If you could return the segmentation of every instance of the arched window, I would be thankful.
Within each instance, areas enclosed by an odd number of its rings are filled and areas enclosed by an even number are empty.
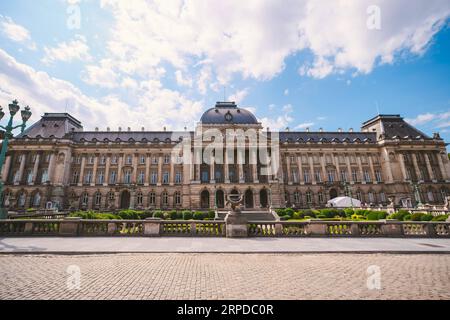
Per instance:
[[[156,196],[155,192],[150,192],[149,197],[149,205],[156,205]]]
[[[20,194],[18,198],[18,205],[19,207],[23,207],[25,206],[26,196],[25,198],[25,193],[24,192],[20,193]]]
[[[427,193],[429,203],[430,202],[434,202],[434,195],[432,190],[430,188]]]
[[[162,195],[162,199],[161,199],[163,207],[164,206],[168,206],[169,202],[169,197],[167,192],[163,192]]]
[[[82,206],[87,206],[88,204],[89,196],[87,192],[86,192],[82,194],[81,198],[81,202]]]
[[[306,194],[306,202],[309,204],[313,203],[312,202],[312,195],[310,191],[307,191]]]
[[[319,192],[318,195],[318,200],[320,204],[323,204],[324,202],[324,196],[323,192]]]
[[[180,192],[175,192],[174,196],[175,200],[174,198],[175,202],[175,205],[181,205],[181,196]]]
[[[111,192],[108,193],[108,197],[109,201],[114,201],[115,199],[115,193],[111,191]]]
[[[101,204],[101,202],[102,196],[100,192],[97,192],[95,195],[94,200],[95,206],[100,206]]]
[[[294,194],[294,200],[295,204],[299,204],[301,203],[301,199],[300,194],[298,191],[295,191]]]
[[[40,206],[41,198],[40,193],[38,192],[36,192],[33,198],[33,201],[32,202],[34,207],[38,207]]]
[[[138,206],[142,206],[143,204],[143,196],[142,192],[138,192],[136,198],[136,202]]]
[[[369,192],[368,195],[369,203],[374,203],[375,201],[375,197],[373,192]]]

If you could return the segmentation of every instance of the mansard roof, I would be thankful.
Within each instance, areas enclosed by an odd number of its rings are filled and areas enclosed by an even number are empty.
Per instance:
[[[76,142],[141,142],[164,143],[180,142],[184,137],[192,136],[193,132],[183,131],[138,131],[86,131],[84,132],[73,132],[68,135],[69,138]]]
[[[377,122],[380,122],[381,128],[381,133],[385,139],[419,139],[429,140],[433,139],[421,131],[411,125],[404,120],[404,118],[399,115],[389,115],[383,114],[375,117],[363,123],[362,127],[363,129]]]
[[[282,143],[286,142],[290,143],[301,142],[316,142],[328,143],[335,142],[340,143],[338,142],[358,143],[356,142],[365,143],[376,143],[376,133],[370,132],[288,132],[284,131],[279,133],[280,141]]]
[[[45,113],[41,118],[41,119],[26,129],[23,133],[19,134],[16,138],[22,138],[26,137],[33,138],[62,138],[68,133],[74,131],[79,131],[83,129],[81,122],[69,114],[67,113]]]

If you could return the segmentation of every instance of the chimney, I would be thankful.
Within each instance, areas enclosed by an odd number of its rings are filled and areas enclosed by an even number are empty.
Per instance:
[[[320,128],[319,131],[320,132],[322,133],[323,132],[323,128]]]
[[[121,126],[120,128],[119,126],[118,131],[121,132],[122,130]]]
[[[97,127],[95,127],[95,131],[98,132],[99,130],[99,128]]]
[[[310,132],[310,130],[308,126],[306,129],[306,132]]]
[[[353,128],[350,128],[349,131],[350,132],[352,133],[354,131]]]
[[[106,129],[108,133],[110,131],[110,127],[108,127]]]
[[[143,127],[141,127],[141,131],[145,131],[145,128]]]
[[[341,133],[343,131],[342,128],[338,128],[338,132]]]
[[[127,131],[130,132],[131,130],[130,126],[129,128],[128,126]]]

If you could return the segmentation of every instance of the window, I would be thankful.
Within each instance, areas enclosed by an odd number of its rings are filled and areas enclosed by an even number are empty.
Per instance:
[[[50,160],[50,156],[52,156],[50,154],[46,154],[45,157],[45,161],[47,164]],[[76,163],[80,163],[80,161],[79,157],[75,158],[79,161]]]
[[[294,201],[296,204],[300,204],[301,200],[300,193],[297,191],[295,191],[294,194]]]
[[[441,189],[440,191],[442,200],[444,203],[446,196],[447,198],[447,193],[445,189]]]
[[[386,201],[386,196],[384,192],[382,192],[378,195],[380,196],[380,201],[383,203],[387,202]]]
[[[94,162],[94,157],[93,156],[89,156],[88,158],[88,162],[89,164],[93,164]]]
[[[126,184],[130,184],[131,182],[131,170],[125,170],[124,175],[124,183]]]
[[[152,164],[158,164],[158,157],[154,156],[153,158],[152,156]]]
[[[310,181],[309,170],[305,169],[304,172],[304,181],[305,183],[309,183]]]
[[[157,184],[158,179],[158,175],[157,172],[152,172],[151,175],[151,184]]]
[[[290,162],[291,164],[295,163],[295,158],[292,154],[290,157]]]
[[[88,204],[88,199],[89,197],[87,193],[83,193],[81,197],[81,202],[82,206],[87,206]]]
[[[406,180],[412,180],[412,173],[410,168],[407,168],[406,171]]]
[[[33,183],[33,172],[32,170],[28,170],[27,175],[27,184],[29,184]]]
[[[364,171],[364,178],[365,182],[371,182],[371,179],[369,171],[366,169]]]
[[[163,175],[162,183],[164,184],[168,184],[169,182],[169,172],[164,172]]]
[[[357,180],[358,182],[358,171],[356,169],[352,169],[352,180],[356,182]]]
[[[162,206],[168,206],[169,202],[168,192],[167,194],[167,192],[163,192],[162,195],[162,200],[161,198],[162,204]]]
[[[145,164],[146,160],[146,159],[145,155],[141,155],[140,158],[140,164]]]
[[[72,175],[72,182],[73,184],[78,183],[79,178],[78,171],[74,171]],[[43,177],[44,179],[44,174]]]
[[[181,205],[181,196],[180,192],[175,192],[174,196],[175,200],[174,198],[175,202],[175,205]]]
[[[292,178],[294,183],[298,183],[298,171],[295,169],[293,169],[291,173],[292,174]]]
[[[101,202],[102,196],[100,192],[98,192],[95,194],[94,201],[95,206],[100,206],[101,204]]]
[[[316,169],[315,172],[315,178],[317,182],[321,183],[322,181],[321,171],[320,169]]]
[[[306,192],[306,201],[309,205],[310,204],[312,203],[312,195],[310,191]]]
[[[24,207],[25,205],[26,197],[25,193],[22,192],[19,196],[18,201],[18,206],[20,207]]]
[[[142,192],[138,192],[136,198],[136,202],[138,206],[142,206],[143,204],[143,196]]]
[[[340,175],[341,173],[341,181],[346,182],[347,182],[347,172],[345,170],[341,170]]]
[[[175,179],[175,183],[179,184],[182,183],[182,173],[180,172],[176,172]]]
[[[104,180],[104,173],[103,171],[99,171],[97,179],[97,183],[99,184],[103,184]]]
[[[18,171],[16,171],[14,175],[14,183],[16,184],[20,183],[20,172]]]
[[[153,192],[152,191],[149,195],[149,204],[151,205],[155,205],[156,203],[156,194]]]
[[[208,171],[202,171],[202,175],[201,178],[202,182],[208,182],[209,180],[209,175]]]
[[[132,156],[131,155],[127,155],[126,160],[126,164],[131,165],[132,163]]]
[[[118,159],[117,156],[113,155],[115,156],[112,156],[111,161],[112,164],[117,164]]]
[[[46,170],[45,168],[42,172],[41,181],[41,183],[45,183],[49,181],[48,172],[47,168]],[[75,184],[78,180],[78,175],[77,173]]]
[[[35,163],[37,159],[37,154],[33,154],[32,157],[32,163]]]
[[[335,171],[333,170],[329,170],[328,173],[328,181],[330,182],[334,182],[335,180]]]
[[[382,182],[382,176],[381,171],[377,169],[376,171],[375,169],[375,173],[376,181],[378,182]]]
[[[115,196],[114,192],[109,192],[108,195],[108,200],[111,202],[115,200]]]
[[[139,170],[138,178],[138,182],[139,184],[143,184],[144,183],[145,173],[142,169],[140,172]]]
[[[38,192],[34,195],[33,200],[33,202],[32,203],[34,207],[38,207],[40,206],[41,198],[40,193]]]
[[[165,156],[164,154],[164,164],[169,164],[170,162],[170,155],[166,154]]]
[[[101,156],[100,160],[100,164],[104,165],[106,162],[106,158],[103,154],[103,156]]]
[[[111,171],[110,176],[110,184],[114,184],[116,183],[117,175],[116,171]]]
[[[362,195],[361,191],[357,191],[356,194],[356,198],[361,201],[362,201]]]
[[[369,203],[374,203],[375,201],[374,193],[373,192],[369,192],[368,195]]]
[[[320,204],[324,203],[324,196],[323,192],[319,192],[318,195],[318,200]]]
[[[92,179],[92,171],[90,170],[88,170],[85,175],[85,183],[91,183]]]
[[[432,191],[433,190],[429,190],[427,193],[429,203],[430,202],[434,202],[434,195]]]

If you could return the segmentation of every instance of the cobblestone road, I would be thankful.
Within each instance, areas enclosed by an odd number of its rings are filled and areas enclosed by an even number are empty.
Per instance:
[[[145,254],[69,255],[0,255],[0,299],[362,299],[450,299],[450,255],[443,254],[283,254],[178,254],[149,253]],[[381,289],[368,290],[367,283],[368,278],[374,280],[372,272],[378,269],[372,265],[378,266],[381,273]],[[74,284],[74,278],[67,272],[70,266],[80,267],[81,275],[80,288],[69,289],[68,284]]]

